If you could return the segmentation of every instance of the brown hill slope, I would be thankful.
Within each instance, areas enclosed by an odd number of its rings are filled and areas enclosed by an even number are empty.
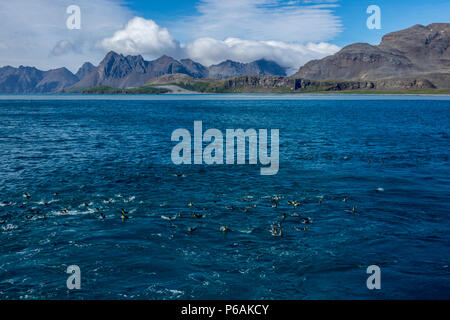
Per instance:
[[[337,53],[320,60],[314,60],[307,63],[292,77],[316,80],[375,80],[387,78],[425,77],[431,81],[445,77],[437,74],[450,74],[450,23],[435,23],[427,26],[417,25],[410,28],[385,35],[379,45],[375,46],[364,43],[358,43],[347,46]],[[450,87],[447,82],[446,87]]]

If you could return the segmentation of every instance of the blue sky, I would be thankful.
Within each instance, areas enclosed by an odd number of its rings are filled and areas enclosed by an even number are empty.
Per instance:
[[[386,33],[407,28],[415,24],[420,24],[427,25],[434,22],[450,22],[450,1],[446,0],[375,0],[371,1],[357,0],[328,1],[337,5],[333,12],[341,19],[343,26],[343,31],[336,37],[331,42],[341,46],[356,42],[365,42],[376,44],[380,41],[382,36]],[[142,17],[155,20],[159,25],[170,25],[179,18],[188,15],[194,16],[198,14],[196,7],[198,0],[171,0],[157,1],[135,0],[127,0],[127,6],[133,10]],[[366,20],[368,16],[366,10],[369,5],[377,5],[381,8],[382,16],[382,30],[369,30],[366,26]]]
[[[86,60],[98,65],[108,51],[112,50],[125,55],[141,55],[148,60],[156,59],[165,53],[177,59],[188,58],[208,66],[229,59],[242,62],[249,62],[261,59],[273,60],[291,72],[313,59],[319,59],[337,52],[344,46],[356,42],[378,44],[384,34],[420,24],[427,25],[434,22],[450,22],[450,0],[436,0],[425,1],[411,0],[375,0],[371,1],[357,0],[57,0],[15,0],[2,2],[0,6],[0,60],[3,65],[17,66],[22,65],[35,66],[44,70],[65,66],[75,72]],[[365,24],[369,15],[365,12],[370,4],[381,8],[381,30],[369,30]],[[66,22],[68,18],[67,7],[74,4],[80,7],[81,29],[68,29]]]

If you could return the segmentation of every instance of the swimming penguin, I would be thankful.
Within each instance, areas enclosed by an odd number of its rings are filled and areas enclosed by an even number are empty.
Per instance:
[[[287,218],[287,214],[285,213],[283,213],[281,217],[283,221],[284,220]]]
[[[290,204],[294,206],[295,207],[301,206],[300,205],[300,203],[295,200],[291,201],[288,201],[288,204]]]
[[[195,211],[193,214],[196,218],[203,218],[204,216],[205,215],[199,214],[198,215]]]
[[[63,209],[62,208],[61,213],[66,214],[68,213],[68,211],[67,207]]]
[[[129,219],[129,217],[125,215],[129,213],[122,208],[121,211],[121,217],[122,221],[124,221],[128,219]]]
[[[170,217],[162,215],[161,217],[163,220],[167,220],[167,221],[171,222],[175,219],[177,218],[175,217]]]
[[[281,237],[283,233],[281,226],[281,223],[278,223],[278,226],[274,224],[272,226],[271,231],[270,231],[273,236],[276,236]]]
[[[197,230],[197,227],[191,227],[187,230],[192,233],[193,232]]]
[[[348,198],[346,197],[345,196],[343,200],[341,201],[346,202],[347,202]]]
[[[193,202],[191,202],[187,205],[190,207],[194,206],[193,205]]]
[[[97,213],[99,213],[99,217],[100,219],[104,219],[105,217],[103,213],[103,212],[100,211],[100,208],[96,208]]]
[[[277,228],[275,224],[273,224],[271,228],[271,234],[274,235],[278,234],[278,232]]]
[[[305,231],[309,229],[306,227],[301,228],[295,227],[293,228],[297,231]]]
[[[322,205],[323,199],[319,199],[319,205]]]
[[[301,221],[303,224],[312,224],[312,220],[309,218],[302,218]]]
[[[86,207],[90,206],[89,205],[89,203],[85,202],[82,204]]]
[[[352,212],[355,213],[357,212],[357,207],[355,206],[352,207]]]
[[[24,198],[29,199],[31,198],[31,195],[27,193],[26,192],[23,196]]]
[[[277,208],[278,206],[278,202],[275,200],[273,200],[272,208]]]
[[[54,192],[53,194],[54,196],[58,196],[58,192]]]
[[[228,232],[229,230],[227,226],[222,226],[220,229],[221,232]]]

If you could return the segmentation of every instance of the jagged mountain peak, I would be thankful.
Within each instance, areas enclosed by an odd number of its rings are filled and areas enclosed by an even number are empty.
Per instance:
[[[96,68],[93,64],[89,62],[85,62],[78,70],[76,74],[75,75],[80,81]]]
[[[152,61],[145,61],[142,56],[124,56],[113,51],[110,51],[95,70],[90,73],[74,86],[81,88],[89,88],[94,86],[105,85],[120,88],[125,88],[139,86],[144,84],[151,79],[170,74],[185,74],[194,78],[226,78],[238,75],[251,74],[258,74],[263,75],[267,74],[280,75],[285,75],[285,70],[274,62],[262,59],[251,63],[243,63],[227,60],[215,66],[207,67],[190,59],[185,59],[177,60],[167,55],[164,55]]]

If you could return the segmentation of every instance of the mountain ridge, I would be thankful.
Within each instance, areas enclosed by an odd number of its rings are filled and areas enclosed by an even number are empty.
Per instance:
[[[72,87],[83,89],[98,86],[108,86],[122,89],[141,86],[150,80],[156,78],[169,74],[185,74],[194,78],[212,78],[216,79],[229,78],[246,74],[267,75],[286,75],[285,70],[273,61],[259,60],[248,63],[242,63],[229,60],[223,62],[219,64],[206,67],[190,59],[185,59],[177,60],[171,57],[164,55],[155,60],[149,61],[145,61],[142,56],[125,56],[111,51],[105,57],[98,66]]]
[[[384,35],[379,45],[372,45],[365,43],[355,43],[345,47],[335,54],[319,60],[313,60],[301,67],[293,77],[315,80],[376,80],[391,77],[419,76],[428,73],[450,73],[450,23],[434,23],[427,26],[415,25],[409,28]]]
[[[7,66],[0,68],[0,93],[13,94],[30,94],[56,92],[74,84],[79,80],[74,74],[64,67],[45,71],[40,70],[34,67],[28,67],[20,66],[17,68]]]
[[[218,80],[231,79],[225,86],[239,91],[239,86],[266,90],[270,87],[290,92],[298,90],[291,80],[295,83],[313,84],[313,86],[332,90],[387,89],[450,89],[450,23],[434,23],[427,26],[419,25],[386,34],[377,46],[366,43],[356,43],[348,45],[335,54],[318,60],[311,60],[299,69],[294,75],[287,77],[284,69],[275,62],[263,59],[245,63],[229,60],[207,67],[190,59],[177,60],[166,55],[148,62],[140,55],[135,56],[119,54],[113,51],[108,52],[97,67],[86,61],[75,74],[64,68],[43,71],[33,67],[17,67],[6,66],[0,68],[0,94],[25,94],[71,92],[82,92],[86,89],[97,87],[107,87],[121,89],[139,88],[152,83],[181,79],[179,75],[185,75],[181,78],[204,79],[195,86],[207,87],[208,80],[214,90]],[[269,76],[277,76],[279,80],[275,81]],[[162,81],[151,81],[155,79]]]
[[[215,66],[206,67],[190,59],[183,59],[179,61],[171,57],[164,55],[152,61],[147,61],[140,55],[135,56],[119,54],[113,51],[109,51],[97,67],[86,61],[74,74],[64,67],[45,71],[40,70],[34,67],[27,67],[21,66],[17,68],[7,66],[0,68],[0,93],[15,94],[55,93],[63,91],[75,92],[94,87],[103,86],[124,89],[142,86],[150,80],[169,74],[185,74],[194,78],[206,78],[211,77],[223,78],[243,75],[244,73],[251,72],[255,74],[286,75],[284,69],[273,61],[259,60],[249,63],[238,63],[230,60],[228,64],[224,62]]]

